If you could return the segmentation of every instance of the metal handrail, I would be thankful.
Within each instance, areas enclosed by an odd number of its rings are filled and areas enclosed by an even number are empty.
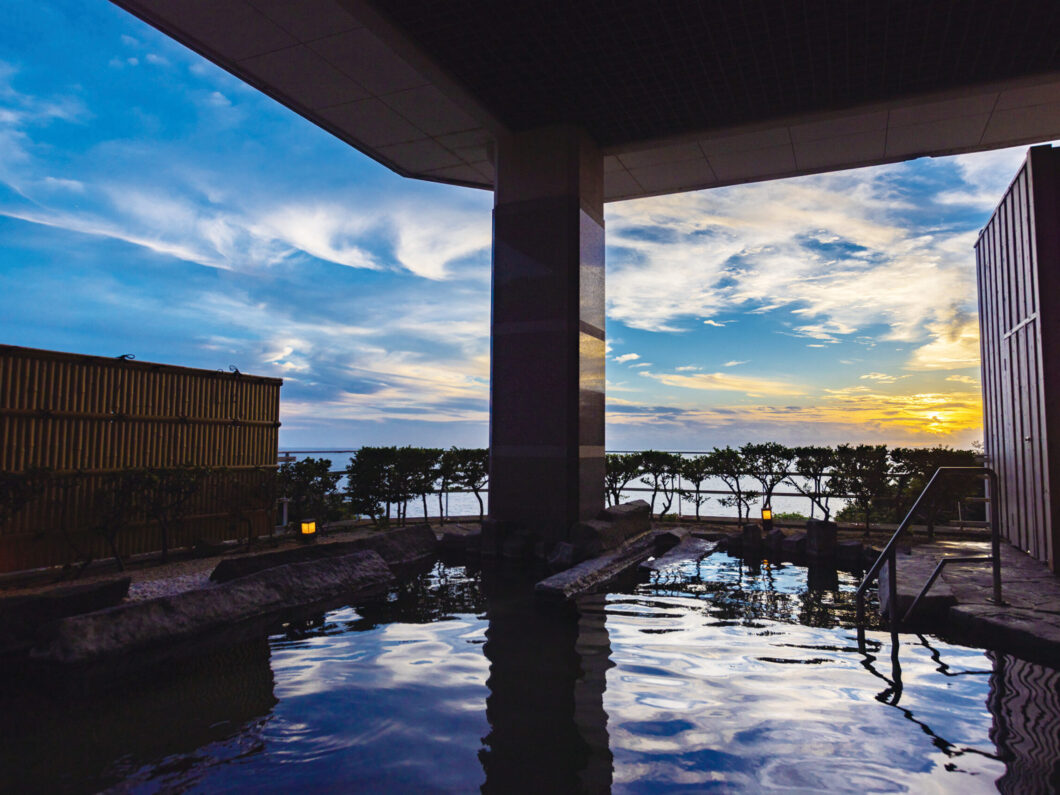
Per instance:
[[[991,536],[992,554],[989,559],[992,563],[993,598],[996,603],[1001,603],[1000,547],[998,492],[998,480],[996,472],[988,466],[971,467],[942,467],[938,468],[897,529],[875,562],[865,575],[855,594],[856,604],[856,619],[859,626],[863,626],[865,594],[873,580],[877,578],[884,562],[888,562],[888,584],[889,618],[893,629],[899,625],[897,597],[897,544],[911,525],[921,505],[944,473],[955,472],[978,473],[987,477],[990,484],[988,497],[991,507]],[[936,572],[922,592],[921,597],[937,576]]]

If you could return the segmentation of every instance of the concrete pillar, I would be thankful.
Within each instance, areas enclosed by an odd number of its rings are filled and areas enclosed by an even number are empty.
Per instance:
[[[556,126],[517,134],[498,142],[494,217],[489,514],[494,523],[515,523],[546,543],[566,539],[573,522],[594,517],[604,506],[604,240],[602,155],[585,133],[571,126]]]

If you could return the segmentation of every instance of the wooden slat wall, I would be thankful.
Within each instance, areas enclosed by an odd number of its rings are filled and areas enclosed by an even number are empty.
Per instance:
[[[131,468],[193,465],[240,470],[234,474],[213,476],[189,509],[195,520],[188,520],[171,541],[171,547],[232,536],[230,509],[235,492],[251,490],[251,482],[275,466],[278,444],[280,379],[4,346],[0,346],[0,471],[18,472],[41,467],[56,475],[86,473],[81,488],[52,488],[0,528],[0,572],[64,563],[71,558],[71,549],[57,537],[57,524],[78,527],[94,486],[105,473]],[[122,536],[123,553],[130,554],[158,549],[158,531],[148,523]],[[254,510],[255,529],[265,533],[271,522],[271,504]],[[107,556],[100,539],[86,536],[76,539],[96,556]]]
[[[976,243],[983,390],[985,450],[990,464],[999,474],[1002,532],[1011,542],[1058,571],[1059,525],[1050,498],[1056,468],[1060,463],[1060,452],[1050,448],[1060,441],[1060,416],[1054,417],[1056,400],[1060,395],[1058,376],[1046,363],[1059,361],[1060,331],[1052,317],[1051,303],[1056,297],[1060,223],[1055,204],[1060,152],[1049,147],[1034,147]]]

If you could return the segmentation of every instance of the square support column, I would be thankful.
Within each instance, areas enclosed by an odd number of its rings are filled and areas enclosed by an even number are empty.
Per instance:
[[[604,240],[602,155],[592,141],[577,127],[557,126],[514,135],[498,143],[494,217],[489,510],[490,520],[521,525],[530,536],[549,542],[567,539],[572,523],[595,516],[604,505]]]

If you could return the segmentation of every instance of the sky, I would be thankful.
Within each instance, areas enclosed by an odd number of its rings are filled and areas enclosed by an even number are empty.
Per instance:
[[[282,377],[280,448],[353,448],[368,444],[486,446],[488,427],[491,192],[403,179],[104,0],[0,4],[0,343],[159,362]],[[973,243],[1025,156],[1021,148],[607,204],[607,448],[695,450],[754,441],[966,446],[982,436]]]

